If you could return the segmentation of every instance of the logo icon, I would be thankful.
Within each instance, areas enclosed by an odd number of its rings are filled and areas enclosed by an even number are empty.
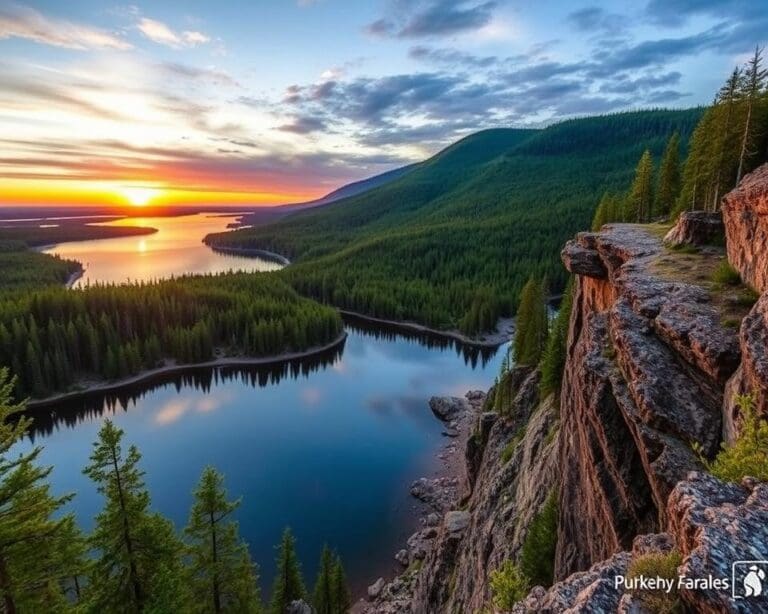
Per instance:
[[[765,581],[768,576],[768,561],[762,560],[755,560],[751,561],[738,561],[732,564],[732,595],[734,599],[750,599],[768,596],[768,582]]]

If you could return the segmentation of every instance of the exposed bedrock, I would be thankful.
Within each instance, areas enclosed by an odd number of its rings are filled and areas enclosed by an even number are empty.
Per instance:
[[[696,246],[701,246],[714,243],[722,243],[724,232],[724,226],[721,212],[714,213],[701,211],[684,211],[679,217],[675,225],[664,238],[665,243],[671,246],[691,245]]]

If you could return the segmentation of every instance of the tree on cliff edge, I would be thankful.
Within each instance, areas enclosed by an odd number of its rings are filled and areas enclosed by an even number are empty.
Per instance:
[[[545,299],[545,291],[543,282],[530,278],[521,292],[520,304],[517,312],[516,331],[514,346],[514,356],[516,364],[534,366],[538,364],[546,345],[548,330],[548,322]]]
[[[650,219],[653,196],[652,184],[653,174],[653,161],[650,151],[646,149],[642,155],[636,168],[635,177],[630,192],[628,202],[629,211],[627,217],[628,221],[643,223]]]
[[[667,144],[660,164],[658,182],[655,197],[655,215],[667,216],[671,212],[680,191],[680,165],[679,148],[680,140],[679,135],[676,131],[670,138]]]

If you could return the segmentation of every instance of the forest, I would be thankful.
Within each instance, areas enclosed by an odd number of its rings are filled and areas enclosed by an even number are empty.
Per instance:
[[[539,130],[498,129],[485,131],[466,137],[391,183],[318,209],[294,214],[274,224],[207,236],[208,244],[269,249],[291,257],[293,265],[278,273],[302,294],[342,308],[384,318],[415,321],[440,329],[458,328],[469,335],[493,328],[498,318],[515,313],[522,288],[530,276],[547,279],[551,292],[561,291],[566,281],[558,254],[566,238],[589,224],[596,203],[603,191],[623,189],[632,179],[634,166],[645,149],[660,156],[670,134],[677,132],[685,143],[704,112],[703,108],[680,111],[652,110],[570,120]]]
[[[221,357],[241,356],[256,357],[273,356],[327,344],[340,336],[343,324],[336,310],[299,296],[291,287],[273,276],[229,273],[220,275],[190,276],[164,281],[131,285],[97,285],[75,290],[53,287],[23,292],[4,292],[0,294],[0,366],[7,366],[17,375],[16,392],[19,398],[30,396],[38,398],[69,390],[85,381],[118,379],[161,366],[169,360],[176,364],[198,363]]]
[[[92,447],[89,464],[83,469],[104,501],[90,534],[84,534],[66,507],[74,495],[52,496],[48,478],[51,469],[39,465],[40,447],[20,455],[10,451],[29,429],[31,418],[21,416],[25,406],[12,402],[14,384],[6,369],[0,369],[0,507],[3,511],[0,527],[0,588],[4,613],[43,612],[57,614],[84,612],[152,612],[157,613],[184,612],[248,614],[283,614],[291,600],[310,600],[318,614],[342,614],[349,610],[351,599],[341,559],[326,546],[322,551],[314,591],[310,594],[305,587],[292,533],[286,528],[276,553],[277,572],[268,606],[262,603],[257,566],[252,560],[246,543],[241,539],[234,515],[242,500],[228,498],[222,475],[211,467],[204,469],[195,491],[187,525],[179,535],[170,520],[151,510],[151,497],[145,483],[139,449],[125,444],[123,431],[105,420]]]

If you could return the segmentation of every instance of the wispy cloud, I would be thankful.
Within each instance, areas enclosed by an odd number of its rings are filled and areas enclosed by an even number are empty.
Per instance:
[[[366,27],[367,32],[376,36],[391,36],[401,38],[416,38],[451,35],[480,29],[490,24],[498,3],[494,1],[475,3],[460,0],[417,0],[413,2],[393,2],[388,15],[374,21]]]
[[[35,41],[42,44],[78,50],[97,49],[109,49],[124,50],[131,49],[132,45],[117,35],[101,29],[73,22],[44,15],[35,9],[14,4],[0,6],[0,39],[19,38]]]
[[[210,42],[210,37],[202,32],[190,30],[186,30],[179,32],[172,30],[169,26],[162,22],[144,17],[139,20],[136,27],[145,37],[158,44],[164,45],[172,48],[193,47]]]

